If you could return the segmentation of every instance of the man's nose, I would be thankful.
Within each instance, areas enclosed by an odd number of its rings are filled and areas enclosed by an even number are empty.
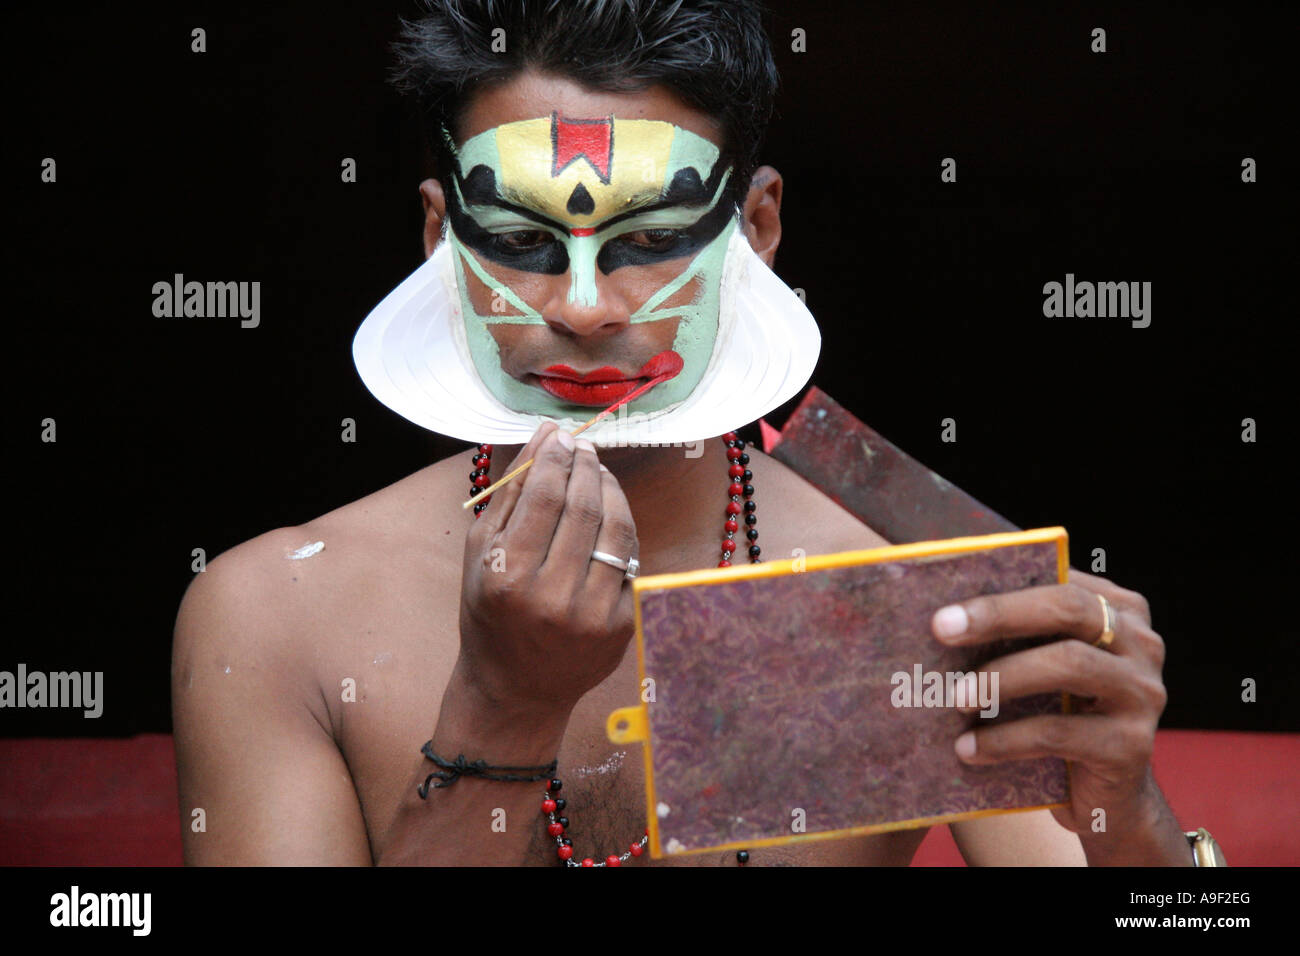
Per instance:
[[[572,335],[585,337],[613,334],[630,324],[630,311],[626,302],[610,278],[596,269],[587,277],[575,276],[572,268],[554,283],[552,297],[541,311],[544,320],[554,329]]]
[[[552,328],[572,335],[585,337],[612,334],[629,325],[629,315],[626,308],[616,308],[605,295],[601,295],[594,306],[586,306],[560,299],[556,307],[543,310],[543,318]]]

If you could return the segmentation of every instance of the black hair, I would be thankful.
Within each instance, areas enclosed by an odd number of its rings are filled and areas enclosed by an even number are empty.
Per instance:
[[[439,172],[445,175],[451,158],[441,130],[456,137],[459,120],[476,88],[506,81],[529,68],[564,76],[592,89],[610,92],[632,92],[662,84],[686,102],[718,121],[723,129],[722,154],[735,168],[728,192],[737,204],[744,203],[779,81],[758,0],[423,0],[424,16],[402,22],[391,79],[398,89],[418,98]]]

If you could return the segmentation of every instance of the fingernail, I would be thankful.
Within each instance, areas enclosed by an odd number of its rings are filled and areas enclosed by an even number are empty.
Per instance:
[[[958,757],[964,759],[968,759],[975,756],[976,750],[975,733],[969,731],[959,736],[955,743],[955,751]]]
[[[558,429],[555,434],[558,442],[562,447],[569,451],[573,450],[575,446],[575,440],[572,435],[563,429]]]
[[[601,472],[609,473],[609,470],[602,462],[599,466]]]
[[[933,628],[936,636],[943,639],[956,637],[966,633],[969,622],[967,614],[961,605],[953,605],[940,609],[935,615],[933,621]]]
[[[595,447],[587,438],[578,438],[576,441],[576,447],[581,450],[589,451],[595,453]]]

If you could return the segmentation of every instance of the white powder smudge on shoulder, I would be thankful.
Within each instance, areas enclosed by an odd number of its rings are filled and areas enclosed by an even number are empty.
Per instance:
[[[287,559],[296,560],[300,560],[311,557],[323,550],[325,546],[323,541],[318,541],[299,548],[286,556]]]

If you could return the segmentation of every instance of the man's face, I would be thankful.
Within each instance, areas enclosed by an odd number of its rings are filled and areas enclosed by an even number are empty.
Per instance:
[[[559,417],[582,417],[619,399],[656,374],[670,351],[682,359],[682,372],[630,404],[629,410],[651,412],[684,399],[700,380],[712,354],[717,333],[722,266],[736,222],[735,206],[726,198],[733,170],[719,155],[719,135],[711,121],[659,88],[636,94],[595,93],[562,79],[529,74],[476,97],[465,119],[454,171],[442,183],[470,353],[480,375],[497,399],[516,411]]]

